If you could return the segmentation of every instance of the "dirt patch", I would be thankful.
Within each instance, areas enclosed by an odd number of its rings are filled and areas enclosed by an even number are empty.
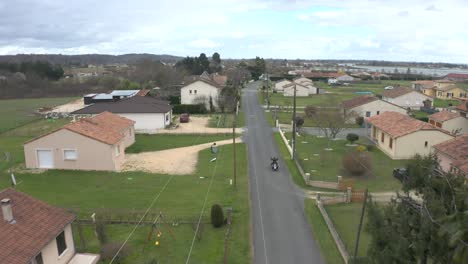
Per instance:
[[[179,123],[175,129],[164,129],[155,131],[155,133],[170,134],[203,134],[232,133],[232,128],[212,128],[208,127],[209,117],[198,117],[194,116],[190,118],[190,122],[186,123]],[[241,133],[243,129],[237,128],[235,133]]]
[[[152,152],[144,152],[136,154],[126,154],[126,160],[122,167],[122,171],[142,171],[156,173],[182,175],[192,174],[195,172],[198,159],[198,153],[202,150],[211,147],[212,143],[203,144],[187,147],[178,148]],[[228,140],[216,141],[217,146],[233,143],[231,139]],[[241,138],[237,138],[235,142],[242,142]],[[203,162],[209,162],[208,160]]]
[[[70,113],[77,110],[84,108],[85,106],[82,98],[75,100],[70,102],[66,104],[60,105],[52,109],[50,112],[63,113]]]

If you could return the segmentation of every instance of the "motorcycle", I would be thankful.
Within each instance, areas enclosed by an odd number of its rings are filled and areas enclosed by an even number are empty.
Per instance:
[[[271,159],[272,163],[271,161],[271,167],[273,171],[277,171],[279,169],[278,158],[274,157],[272,157]]]

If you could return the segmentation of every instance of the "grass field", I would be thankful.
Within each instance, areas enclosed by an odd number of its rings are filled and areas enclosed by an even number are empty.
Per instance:
[[[175,134],[135,134],[135,143],[125,150],[127,154],[128,153],[137,153],[151,151],[156,151],[168,149],[175,148],[190,146],[200,144],[213,142],[223,140],[230,139],[233,137],[230,135],[207,135],[199,134],[201,135]]]
[[[197,219],[211,180],[213,181],[204,212],[204,219],[208,218],[211,205],[217,203],[224,207],[230,207],[234,209],[232,233],[229,251],[229,263],[250,263],[248,186],[246,149],[243,144],[238,144],[237,153],[238,157],[237,172],[237,190],[228,184],[232,174],[232,146],[221,146],[216,163],[208,161],[214,156],[208,149],[199,153],[199,165],[195,174],[188,176],[175,176],[134,172],[119,173],[107,172],[94,172],[51,170],[41,174],[16,174],[19,184],[16,188],[53,205],[68,208],[78,208],[79,214],[88,218],[95,211],[101,209],[135,210],[144,211],[169,180],[169,182],[150,212],[162,211],[168,219],[190,217]],[[167,233],[169,226],[162,226],[164,234],[159,248],[154,247],[154,238],[149,241],[145,241],[149,231],[149,226],[140,227],[129,241],[132,253],[125,263],[143,263],[151,257],[157,257],[161,263],[180,263],[185,261],[194,233],[192,225],[180,225],[172,228],[176,239],[171,238]],[[223,254],[223,243],[225,228],[217,229],[205,223],[201,241],[196,240],[190,263],[214,263],[221,262]],[[123,241],[134,226],[128,225],[108,226],[108,234],[110,241]],[[99,252],[99,246],[90,227],[85,229],[88,248],[82,249],[90,252]],[[8,175],[2,174],[0,181],[0,190],[10,186]],[[147,251],[143,252],[145,245]]]
[[[34,120],[40,119],[40,116],[35,115],[34,112],[37,109],[41,107],[52,107],[69,102],[77,98],[69,97],[64,98],[47,98],[25,99],[0,100],[0,133],[14,128],[25,124]]]
[[[322,216],[319,210],[315,204],[315,200],[309,199],[304,200],[305,213],[312,230],[314,237],[320,248],[321,252],[325,259],[327,263],[331,263],[335,264],[344,263],[343,259],[340,254],[332,237]]]
[[[452,106],[457,106],[460,102],[457,100],[446,100],[435,98],[434,99],[433,103],[434,107],[440,107],[444,108],[449,106],[449,104],[452,104]]]
[[[297,138],[297,153],[304,170],[311,173],[312,180],[327,181],[331,181],[336,182],[338,174],[342,176],[346,179],[355,179],[355,183],[354,187],[358,189],[363,189],[367,187],[372,191],[385,191],[400,190],[401,184],[392,175],[393,168],[400,167],[406,165],[406,160],[392,160],[381,151],[375,147],[370,153],[372,165],[372,171],[371,176],[352,177],[346,175],[341,166],[343,156],[347,153],[352,151],[356,148],[346,146],[347,141],[341,140],[331,141],[330,146],[333,150],[329,151],[324,150],[328,144],[328,139],[309,135],[304,135]],[[371,143],[366,139],[362,138],[356,143],[365,144]],[[287,133],[286,136],[291,139],[291,133]]]
[[[210,115],[209,123],[208,125],[209,127],[218,128],[232,128],[233,124],[233,116],[230,112],[226,114],[214,114]],[[236,125],[237,129],[245,126],[245,116],[243,112],[239,112],[239,115],[237,116]]]
[[[354,252],[357,233],[362,207],[362,203],[351,203],[349,204],[345,204],[327,205],[326,210],[345,245],[349,254],[353,256]],[[367,249],[369,245],[371,237],[365,230],[365,228],[367,221],[367,215],[365,215],[359,243],[358,254],[359,257],[367,256]]]

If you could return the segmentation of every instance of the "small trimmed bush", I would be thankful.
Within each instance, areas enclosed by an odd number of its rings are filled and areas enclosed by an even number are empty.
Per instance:
[[[349,144],[353,144],[355,141],[359,140],[359,136],[356,134],[352,133],[348,133],[346,137],[346,139],[351,143]]]
[[[216,204],[214,204],[211,208],[211,223],[213,226],[213,227],[217,228],[221,227],[224,223],[224,215],[223,210],[220,205]]]
[[[355,119],[357,125],[362,127],[362,126],[364,123],[364,117],[360,116]]]
[[[365,152],[367,150],[366,146],[360,145],[356,147],[356,151],[360,153]]]
[[[342,162],[343,167],[346,171],[352,175],[356,176],[360,176],[365,174],[370,171],[371,167],[371,159],[367,152],[360,153],[358,152],[353,152],[344,156]]]

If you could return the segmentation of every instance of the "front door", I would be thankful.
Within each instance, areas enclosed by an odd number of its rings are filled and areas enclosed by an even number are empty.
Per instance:
[[[37,150],[37,154],[38,166],[40,168],[52,168],[54,167],[53,156],[52,150]]]

